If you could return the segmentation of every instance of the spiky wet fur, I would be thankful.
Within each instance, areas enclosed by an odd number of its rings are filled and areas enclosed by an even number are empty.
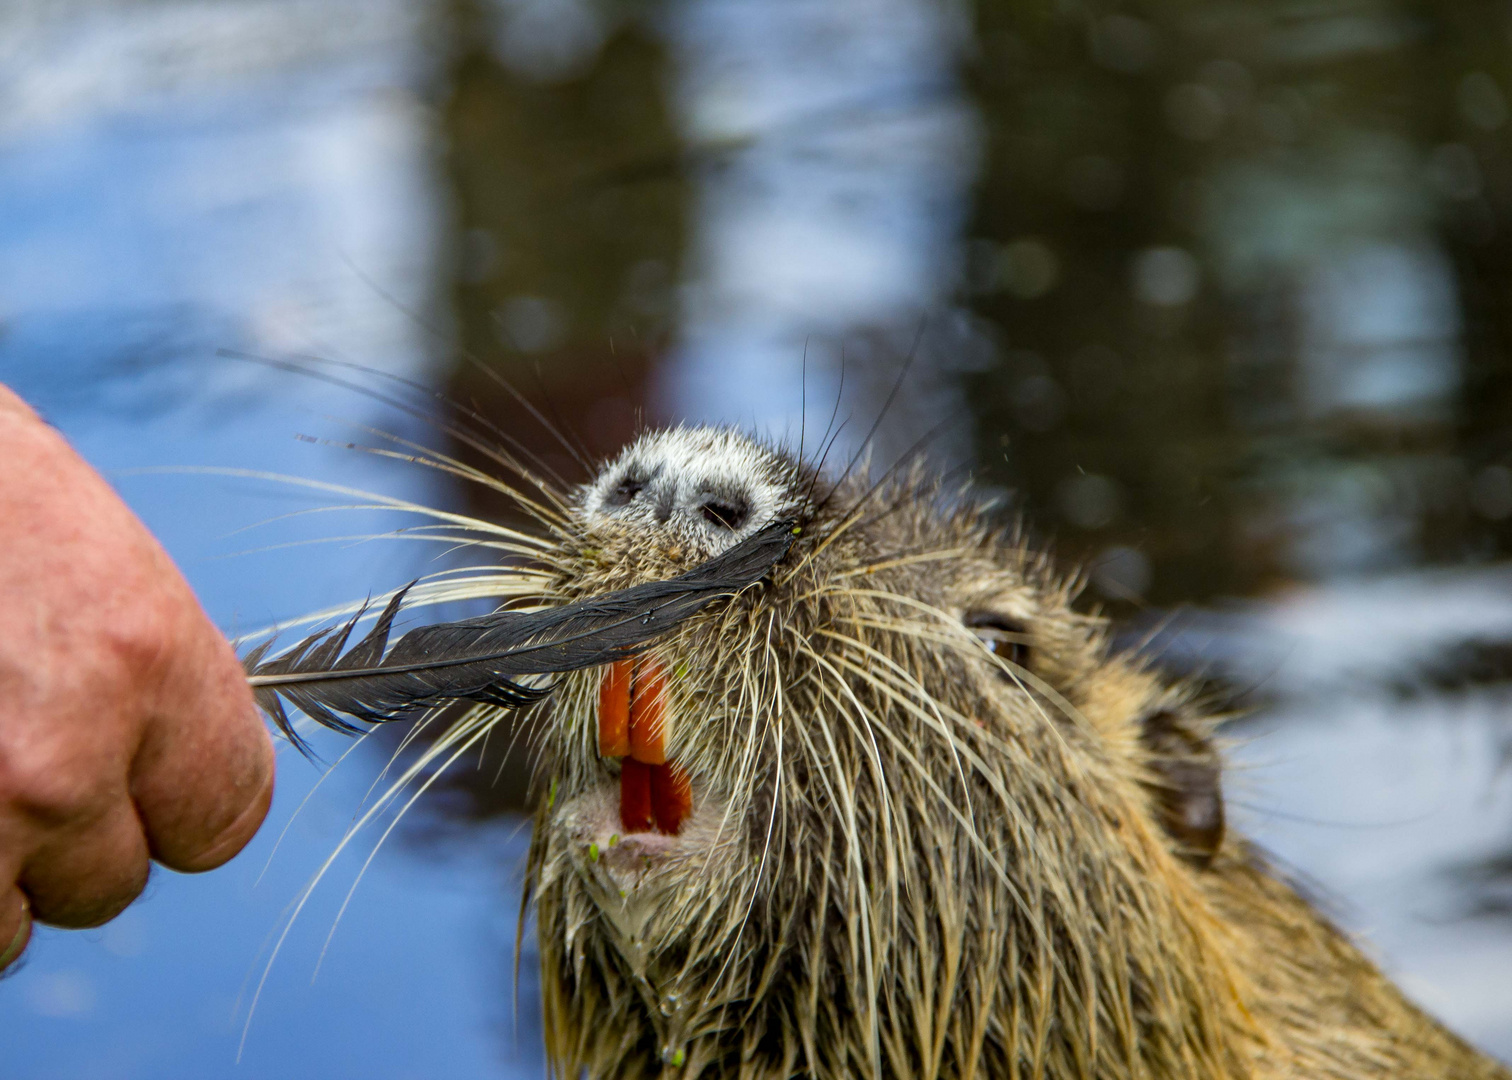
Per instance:
[[[655,650],[674,673],[670,751],[694,779],[695,813],[671,852],[638,865],[598,842],[617,767],[596,754],[597,671],[576,674],[557,692],[546,721],[529,880],[539,930],[547,1051],[558,1077],[1074,1078],[1510,1077],[1417,1010],[1239,837],[1228,835],[1208,860],[1194,860],[1160,824],[1158,765],[1140,737],[1143,719],[1162,710],[1205,739],[1213,727],[1186,691],[1111,650],[1103,621],[1073,611],[1073,589],[1012,533],[997,530],[984,512],[915,471],[873,489],[854,477],[829,487],[802,463],[729,434],[688,432],[739,450],[766,479],[779,478],[802,528],[795,546],[766,582],[693,618]],[[708,555],[695,535],[593,511],[591,485],[553,529],[542,601],[567,599],[680,573]],[[997,657],[961,621],[967,611],[996,611],[1024,625],[1029,653],[1022,668]],[[475,709],[470,733],[492,714]]]

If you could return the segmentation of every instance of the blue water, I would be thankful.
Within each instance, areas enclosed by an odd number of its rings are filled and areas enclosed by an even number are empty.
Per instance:
[[[427,851],[404,829],[374,861],[331,943],[318,979],[310,982],[323,942],[359,863],[378,833],[370,832],[316,893],[284,945],[247,1027],[249,995],[264,972],[266,944],[287,906],[340,838],[385,758],[359,747],[334,770],[295,818],[296,809],[322,773],[286,748],[280,758],[278,795],[266,826],[248,850],[225,869],[193,878],[159,871],[142,900],[106,929],[81,933],[41,931],[23,971],[0,984],[0,1031],[4,1032],[7,1077],[318,1077],[499,1076],[537,1074],[539,1038],[531,956],[524,958],[517,1038],[513,1035],[511,966],[525,833],[515,822]],[[410,547],[353,544],[236,555],[280,532],[345,532],[380,527],[371,513],[337,530],[296,521],[231,535],[242,526],[312,505],[265,482],[114,471],[182,462],[276,468],[412,497],[436,496],[424,484],[357,454],[273,439],[263,453],[248,453],[248,444],[298,419],[305,431],[319,421],[256,407],[240,418],[209,423],[192,409],[148,419],[61,421],[86,457],[115,476],[125,497],[174,554],[219,625],[245,627],[388,587],[427,568]],[[330,739],[320,749],[332,760],[348,747]],[[245,1025],[246,1041],[240,1068],[234,1062]],[[292,816],[293,823],[276,854],[273,846]]]
[[[0,378],[29,398],[117,488],[165,544],[220,627],[240,632],[395,586],[435,566],[420,545],[376,542],[260,549],[315,538],[385,531],[410,522],[379,513],[284,515],[343,500],[260,480],[154,471],[169,465],[285,472],[435,503],[455,494],[422,471],[295,439],[299,435],[373,442],[348,420],[425,436],[415,424],[357,394],[215,354],[220,347],[347,356],[416,378],[434,371],[427,336],[354,273],[355,264],[410,301],[423,301],[432,236],[420,143],[394,98],[409,93],[402,65],[364,54],[309,69],[239,77],[160,106],[98,99],[51,124],[0,134]],[[275,801],[264,831],[229,867],[195,878],[158,871],[142,899],[111,925],[88,933],[39,929],[22,970],[0,982],[0,1073],[9,1078],[299,1078],[506,1077],[542,1074],[534,950],[525,953],[516,1010],[512,954],[526,832],[513,822],[438,841],[428,831],[400,828],[362,881],[312,983],[326,935],[376,831],[334,869],[288,935],[248,1024],[250,1000],[287,907],[340,838],[385,759],[376,749],[357,748],[295,814],[323,773],[284,747]],[[349,747],[335,738],[319,747],[332,760]]]
[[[234,1064],[253,986],[264,971],[264,944],[321,860],[335,847],[384,758],[360,747],[335,768],[296,818],[293,814],[322,773],[286,748],[280,758],[278,793],[267,826],[248,850],[225,869],[194,878],[160,871],[143,899],[109,927],[85,933],[41,931],[23,971],[0,984],[7,1077],[307,1077],[507,1076],[539,1073],[539,1035],[531,956],[525,956],[516,1038],[511,963],[525,832],[513,823],[428,851],[405,829],[373,863],[332,941],[318,979],[310,982],[324,940],[373,832],[316,893],[284,945],[250,1021],[241,1067]],[[373,513],[300,517],[238,532],[250,525],[332,500],[288,493],[270,481],[133,472],[140,467],[175,465],[251,467],[293,473],[432,502],[449,495],[429,480],[351,451],[321,448],[286,437],[295,432],[342,430],[311,412],[323,406],[363,413],[339,391],[283,375],[283,404],[244,406],[236,413],[204,404],[118,418],[99,406],[52,414],[83,454],[116,481],[122,493],[174,555],[216,621],[225,628],[248,628],[386,588],[430,568],[414,544],[352,543],[256,552],[270,542],[389,529],[399,522]],[[348,747],[331,739],[320,748],[332,760]],[[275,855],[273,845],[292,816],[293,824]]]

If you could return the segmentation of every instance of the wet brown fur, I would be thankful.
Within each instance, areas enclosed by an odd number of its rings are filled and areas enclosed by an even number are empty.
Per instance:
[[[1105,622],[1073,610],[1074,587],[985,513],[916,472],[873,491],[853,478],[834,490],[774,450],[764,466],[791,491],[802,532],[767,581],[694,617],[656,650],[674,671],[672,752],[694,778],[696,813],[675,846],[652,854],[602,837],[616,766],[596,756],[595,671],[576,674],[557,694],[547,724],[529,877],[540,942],[547,1049],[560,1077],[1079,1078],[1512,1078],[1417,1009],[1241,837],[1222,830],[1219,756],[1192,692],[1111,649]],[[553,597],[574,597],[684,572],[703,554],[673,534],[576,514],[551,556]],[[961,618],[985,610],[1024,627],[1022,666],[989,651]]]

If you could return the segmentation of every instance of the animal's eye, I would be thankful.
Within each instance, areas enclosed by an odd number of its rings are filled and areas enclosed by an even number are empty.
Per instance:
[[[611,507],[622,507],[628,505],[645,486],[646,481],[633,473],[627,473],[604,497],[604,505]]]
[[[1027,629],[1021,621],[993,612],[975,611],[966,613],[963,619],[964,625],[973,630],[991,652],[1017,667],[1029,667],[1031,652]],[[1009,678],[1008,672],[1001,672],[1004,678]]]
[[[712,498],[703,502],[699,508],[701,514],[711,525],[733,531],[742,528],[749,515],[749,507],[743,500],[724,498]]]

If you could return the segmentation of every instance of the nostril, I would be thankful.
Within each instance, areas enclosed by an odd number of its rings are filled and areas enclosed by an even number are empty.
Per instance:
[[[627,505],[645,488],[645,481],[631,477],[625,477],[604,496],[604,505],[611,507],[622,507]]]
[[[732,500],[712,499],[703,503],[699,509],[704,519],[714,526],[730,530],[737,530],[743,526],[749,515],[749,507],[743,502]]]

